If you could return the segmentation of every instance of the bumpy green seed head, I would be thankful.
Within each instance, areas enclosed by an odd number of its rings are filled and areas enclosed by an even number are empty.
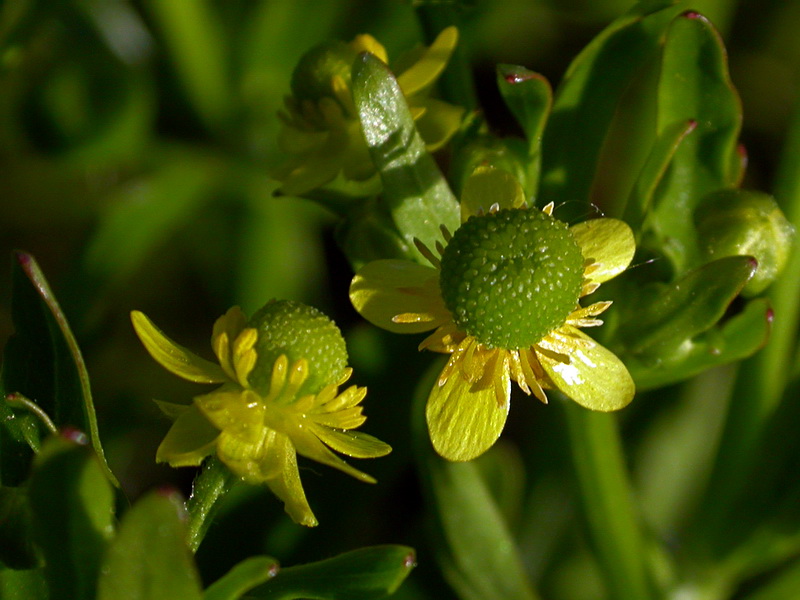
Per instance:
[[[562,325],[577,304],[583,279],[584,259],[579,247],[565,224],[536,209],[508,209],[471,218],[458,229],[444,251],[441,264],[440,288],[445,303],[458,327],[488,347],[508,349],[524,348],[536,343],[552,330]]]
[[[268,394],[273,364],[281,354],[287,355],[290,365],[303,357],[308,361],[309,375],[299,394],[317,393],[325,386],[337,381],[346,367],[348,358],[345,342],[338,328],[331,319],[316,309],[298,302],[282,300],[272,300],[253,315],[246,326],[257,329],[258,337],[255,346],[257,362],[249,378],[250,384],[258,393]]]
[[[348,85],[351,80],[351,70],[357,55],[356,51],[347,43],[340,41],[326,41],[312,48],[302,56],[293,73],[290,86],[293,94],[298,100],[310,100],[315,102],[324,97],[335,98],[332,87],[332,81],[335,76],[341,76]]]

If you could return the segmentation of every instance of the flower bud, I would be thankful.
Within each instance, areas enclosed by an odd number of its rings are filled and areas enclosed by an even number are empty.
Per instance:
[[[525,156],[527,151],[525,144],[522,140],[513,138],[501,139],[487,135],[482,135],[461,148],[454,157],[451,169],[456,188],[456,193],[460,195],[466,181],[478,167],[492,167],[509,172],[526,190],[528,182],[528,160]]]
[[[301,57],[292,75],[291,84],[291,89],[295,98],[300,101],[306,100],[317,102],[324,97],[337,98],[333,88],[334,78],[340,77],[348,87],[351,81],[351,70],[357,55],[356,51],[347,43],[336,40],[324,42],[313,47]]]
[[[758,269],[743,290],[743,295],[750,296],[763,292],[777,277],[787,262],[795,231],[773,198],[768,194],[746,190],[731,189],[718,191],[706,196],[695,215],[695,219],[701,251],[708,260],[737,255],[751,255],[758,261]]]
[[[348,358],[345,343],[340,331],[333,321],[317,309],[298,302],[282,300],[272,300],[253,315],[246,327],[257,329],[258,336],[254,346],[257,354],[257,361],[249,377],[249,383],[257,392],[268,394],[274,362],[282,355],[286,355],[290,365],[301,359],[308,361],[308,376],[298,395],[318,393],[324,386],[337,382],[344,373]]]

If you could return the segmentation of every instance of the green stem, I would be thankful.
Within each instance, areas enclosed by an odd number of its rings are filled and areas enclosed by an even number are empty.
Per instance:
[[[439,88],[446,101],[465,107],[469,112],[477,109],[478,105],[471,65],[465,44],[461,37],[446,69],[439,80]],[[442,30],[451,25],[458,27],[461,35],[459,9],[457,3],[443,3],[420,4],[417,8],[417,14],[428,42],[432,42]]]
[[[646,552],[638,515],[634,504],[615,415],[589,411],[570,402],[565,408],[571,449],[584,513],[603,573],[609,589],[609,596],[617,600],[646,600],[654,596],[645,561]]]
[[[238,479],[215,455],[204,462],[200,472],[194,480],[192,493],[187,502],[187,511],[189,516],[188,529],[188,542],[192,551],[196,552],[204,537],[219,507],[219,503],[233,486]]]

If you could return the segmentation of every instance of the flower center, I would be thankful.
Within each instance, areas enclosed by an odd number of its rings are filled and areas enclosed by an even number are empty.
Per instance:
[[[536,209],[508,209],[471,218],[456,231],[442,255],[440,288],[445,303],[458,327],[490,348],[517,349],[532,346],[554,329],[562,325],[577,304],[583,279],[584,258],[578,245],[565,224]]]
[[[290,365],[300,359],[308,360],[308,377],[300,390],[299,395],[319,392],[324,386],[336,382],[342,375],[348,360],[345,342],[338,328],[333,321],[315,308],[297,302],[282,300],[272,300],[253,315],[247,326],[258,329],[258,337],[254,347],[257,353],[257,360],[248,380],[253,389],[265,396],[269,391],[273,365],[281,354],[286,354]]]

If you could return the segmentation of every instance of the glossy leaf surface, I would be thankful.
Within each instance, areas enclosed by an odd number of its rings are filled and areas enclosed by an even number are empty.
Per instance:
[[[388,206],[395,225],[408,246],[413,257],[422,262],[423,258],[414,247],[413,240],[417,238],[430,247],[442,238],[439,226],[444,225],[453,232],[459,225],[459,211],[457,202],[440,171],[426,150],[424,142],[417,131],[400,87],[384,63],[373,55],[364,54],[357,60],[353,70],[353,96],[372,159],[383,183],[382,197]]]

